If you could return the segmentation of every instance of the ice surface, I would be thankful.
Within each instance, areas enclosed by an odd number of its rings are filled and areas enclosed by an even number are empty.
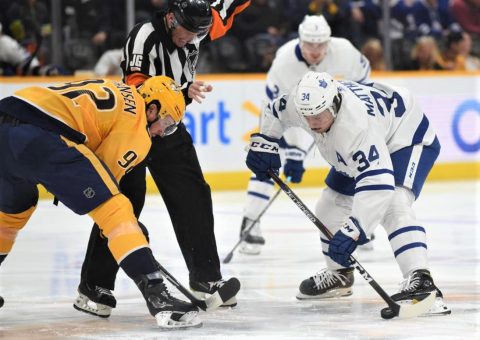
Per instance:
[[[373,289],[357,274],[352,297],[316,302],[300,302],[295,299],[299,283],[324,267],[317,229],[285,195],[281,194],[264,216],[262,227],[267,242],[260,256],[249,256],[236,253],[230,263],[221,267],[224,277],[237,276],[242,284],[237,307],[201,314],[204,327],[188,330],[163,331],[156,328],[154,318],[149,315],[142,297],[133,283],[122,272],[118,277],[114,293],[119,303],[109,319],[102,319],[76,311],[72,308],[91,225],[88,217],[75,215],[62,205],[56,207],[49,201],[42,201],[31,219],[19,236],[12,252],[0,268],[0,293],[5,299],[5,306],[0,309],[0,339],[96,339],[180,339],[184,338],[221,339],[259,338],[264,339],[480,339],[480,182],[428,182],[415,206],[418,219],[426,227],[431,270],[437,285],[443,292],[453,312],[448,316],[385,320],[380,318],[380,311],[385,305]],[[188,275],[165,208],[159,196],[149,196],[141,220],[149,228],[155,257],[187,287]],[[213,194],[217,243],[221,260],[237,242],[245,192],[222,192]],[[376,280],[389,293],[393,295],[402,279],[383,230],[377,228],[373,252],[357,252],[357,258]],[[321,189],[294,189],[299,196],[312,210]]]

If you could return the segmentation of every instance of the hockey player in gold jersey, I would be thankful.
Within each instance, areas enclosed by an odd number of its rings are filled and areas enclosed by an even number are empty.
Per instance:
[[[187,327],[199,324],[197,307],[189,303],[173,298],[166,289],[147,241],[135,217],[129,200],[119,192],[118,183],[122,176],[145,158],[151,145],[150,136],[164,136],[173,133],[184,115],[185,105],[183,96],[173,80],[164,76],[149,78],[139,89],[119,82],[99,79],[86,80],[47,87],[31,87],[18,91],[12,96],[0,100],[0,153],[2,157],[0,164],[0,265],[11,250],[18,232],[23,228],[35,209],[38,199],[37,184],[41,184],[58,199],[77,214],[89,214],[108,239],[109,248],[121,268],[134,280],[144,296],[151,314],[156,317],[158,325],[162,327]]]

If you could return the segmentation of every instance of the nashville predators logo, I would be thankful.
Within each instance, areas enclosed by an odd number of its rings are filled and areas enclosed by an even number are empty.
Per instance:
[[[83,192],[83,193],[85,197],[90,199],[94,197],[95,195],[95,191],[90,187],[86,188]]]

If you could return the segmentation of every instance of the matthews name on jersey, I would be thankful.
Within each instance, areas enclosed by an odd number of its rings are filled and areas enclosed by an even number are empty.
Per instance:
[[[58,134],[77,144],[83,144],[100,158],[110,170],[118,182],[123,175],[146,157],[151,145],[150,137],[148,132],[144,101],[133,86],[129,86],[123,83],[100,79],[92,79],[46,87],[30,87],[18,91],[1,101],[0,109],[17,118],[23,122],[28,123]]]
[[[325,160],[338,172],[353,179],[355,183],[354,193],[356,198],[353,206],[352,215],[357,217],[366,230],[372,230],[379,222],[390,201],[383,196],[394,190],[395,184],[410,188],[417,197],[421,187],[417,187],[414,180],[416,171],[423,171],[416,168],[424,146],[435,144],[439,147],[439,142],[426,117],[415,99],[409,91],[403,88],[395,88],[376,83],[365,85],[350,81],[341,81],[338,87],[343,99],[334,123],[326,133],[316,133],[310,129],[306,120],[295,108],[294,99],[296,88],[267,106],[262,117],[261,133],[278,139],[288,127],[300,127],[313,137],[317,146]],[[401,158],[398,162],[409,165],[393,167],[391,154],[413,145],[412,152],[407,154],[399,153]]]

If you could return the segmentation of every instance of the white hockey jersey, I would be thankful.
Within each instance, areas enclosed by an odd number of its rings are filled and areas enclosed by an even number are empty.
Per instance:
[[[267,75],[267,96],[272,100],[290,91],[308,71],[327,72],[335,77],[351,80],[362,83],[368,80],[370,73],[370,65],[368,60],[346,39],[332,37],[328,45],[325,57],[318,65],[309,65],[302,56],[300,49],[300,43],[299,39],[294,39],[288,42],[279,48],[271,67]]]
[[[317,65],[310,65],[306,62],[301,53],[299,39],[294,39],[288,42],[278,49],[276,56],[267,75],[266,93],[269,100],[272,100],[283,94],[288,93],[291,89],[295,87],[300,80],[308,71],[327,72],[335,77],[356,81],[362,83],[369,80],[370,72],[370,65],[368,60],[346,39],[332,37],[328,45],[326,54],[323,60]],[[291,129],[285,132],[284,137],[286,141],[289,145],[295,145],[301,150],[306,151],[313,141],[301,131],[297,129]]]
[[[340,81],[339,91],[342,95],[342,102],[337,117],[328,132],[322,134],[311,131],[305,118],[297,112],[294,103],[296,86],[290,93],[279,98],[267,106],[263,114],[260,132],[271,137],[280,138],[284,130],[293,127],[300,127],[313,137],[317,146],[325,160],[339,172],[355,180],[355,192],[352,212],[352,216],[358,219],[368,236],[379,223],[390,201],[395,185],[393,168],[390,154],[410,145],[431,145],[436,136],[415,98],[407,89],[375,83],[370,86],[348,81]]]

